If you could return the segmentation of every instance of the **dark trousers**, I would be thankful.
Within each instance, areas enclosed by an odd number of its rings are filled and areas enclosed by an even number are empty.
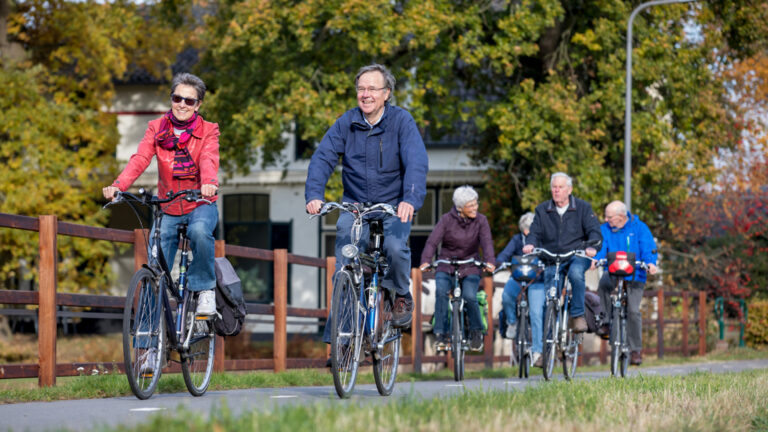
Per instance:
[[[636,281],[626,281],[627,293],[627,306],[628,310],[627,325],[627,334],[630,351],[642,351],[642,317],[640,311],[640,304],[643,297],[644,283]],[[599,282],[598,291],[604,316],[604,322],[611,320],[611,299],[610,295],[616,286],[620,277],[610,276],[608,272],[604,272]]]

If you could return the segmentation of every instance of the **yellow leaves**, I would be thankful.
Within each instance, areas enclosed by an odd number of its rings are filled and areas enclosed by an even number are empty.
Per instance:
[[[574,34],[571,40],[574,44],[582,45],[588,49],[592,51],[599,51],[603,49],[602,45],[598,43],[597,36],[592,29],[588,29],[582,33],[578,33]]]

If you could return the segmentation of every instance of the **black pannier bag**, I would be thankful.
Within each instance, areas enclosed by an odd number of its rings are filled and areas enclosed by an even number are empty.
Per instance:
[[[246,309],[240,279],[228,259],[224,257],[217,257],[215,260],[215,270],[217,282],[216,291],[216,302],[217,314],[214,319],[214,329],[217,334],[221,336],[234,336],[240,333],[244,324],[246,313]]]
[[[602,312],[601,301],[597,293],[587,290],[585,292],[585,319],[587,323],[588,333],[595,333],[600,324],[598,321]]]

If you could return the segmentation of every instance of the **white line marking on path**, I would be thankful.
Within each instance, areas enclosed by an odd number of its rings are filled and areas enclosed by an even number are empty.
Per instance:
[[[506,381],[506,384],[518,384],[522,381]]]
[[[270,397],[270,398],[277,399],[296,398],[299,397],[296,395],[275,395]]]
[[[136,412],[149,412],[165,410],[168,408],[160,407],[145,407],[143,408],[134,408],[129,410],[129,411]]]
[[[464,387],[464,385],[462,384],[446,384],[446,387]]]

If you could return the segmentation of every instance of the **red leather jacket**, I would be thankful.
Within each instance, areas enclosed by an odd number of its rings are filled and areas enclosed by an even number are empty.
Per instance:
[[[112,185],[125,192],[148,166],[152,160],[153,156],[157,156],[158,164],[158,188],[157,195],[162,198],[170,191],[177,191],[187,189],[199,189],[204,184],[211,184],[218,187],[219,151],[219,128],[217,123],[202,121],[194,131],[187,147],[189,152],[199,169],[199,176],[193,180],[181,180],[172,178],[172,168],[175,151],[162,149],[155,144],[154,138],[161,124],[162,118],[151,120],[136,153],[132,155],[127,165]],[[176,216],[189,213],[203,203],[192,203],[179,199],[164,209],[165,213]],[[216,201],[218,197],[214,196],[210,201]]]

